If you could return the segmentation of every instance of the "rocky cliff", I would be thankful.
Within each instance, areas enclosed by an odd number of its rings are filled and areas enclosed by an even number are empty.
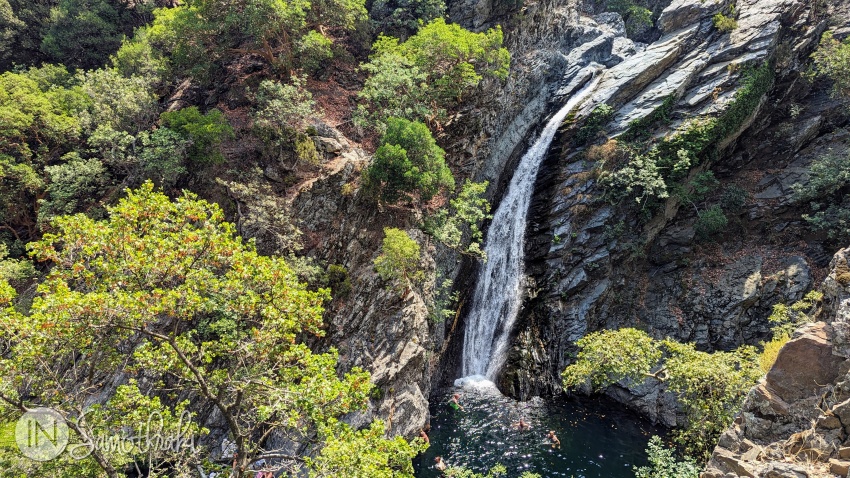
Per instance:
[[[728,115],[738,102],[747,70],[765,64],[770,70],[758,93],[733,127],[714,145],[712,157],[692,170],[690,178],[709,170],[720,182],[714,197],[721,204],[727,195],[739,194],[740,205],[728,208],[729,224],[723,235],[704,242],[694,233],[699,212],[675,193],[650,217],[643,217],[634,205],[605,202],[597,167],[572,140],[578,127],[566,125],[539,177],[527,245],[528,285],[510,361],[500,381],[502,388],[523,397],[560,391],[559,373],[569,363],[575,341],[589,331],[633,325],[658,336],[694,342],[703,350],[727,350],[745,343],[755,344],[769,335],[768,315],[774,303],[795,301],[825,275],[831,247],[822,236],[812,235],[801,220],[802,205],[793,203],[790,186],[805,179],[806,165],[829,149],[842,152],[848,148],[847,110],[829,96],[828,88],[803,77],[809,55],[830,22],[842,32],[848,24],[847,2],[815,3],[784,0],[737,1],[738,27],[730,32],[718,31],[711,18],[728,7],[728,1],[676,1],[665,7],[656,24],[662,36],[642,50],[607,69],[595,95],[578,114],[577,124],[602,102],[612,107],[615,115],[602,129],[605,137],[618,139],[638,122],[655,138],[666,138],[687,123]],[[610,394],[660,422],[675,424],[675,414],[656,386],[626,392],[613,388]]]
[[[731,476],[785,478],[846,477],[850,468],[850,373],[850,253],[850,249],[843,249],[836,254],[830,266],[830,272],[823,283],[824,303],[816,322],[801,327],[780,351],[774,365],[765,378],[750,392],[742,411],[731,428],[723,433],[706,470],[701,476],[705,478],[719,478]]]

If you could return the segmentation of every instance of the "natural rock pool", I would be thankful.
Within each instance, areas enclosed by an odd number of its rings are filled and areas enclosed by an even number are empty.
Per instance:
[[[633,414],[623,411],[621,405],[602,398],[590,400],[563,399],[548,401],[536,398],[526,402],[519,402],[500,394],[492,383],[480,381],[447,391],[432,402],[431,411],[430,449],[414,461],[417,477],[429,478],[442,476],[433,466],[435,456],[442,456],[449,466],[465,466],[482,473],[499,462],[507,467],[509,478],[517,477],[524,471],[536,472],[543,477],[608,478],[634,478],[633,465],[646,465],[645,447],[652,434],[662,435],[666,432]],[[561,442],[561,449],[553,449],[545,437],[548,430],[555,430]],[[456,411],[447,404],[454,392],[461,393],[460,401],[465,411]],[[513,426],[521,417],[532,426],[530,430],[520,432]]]

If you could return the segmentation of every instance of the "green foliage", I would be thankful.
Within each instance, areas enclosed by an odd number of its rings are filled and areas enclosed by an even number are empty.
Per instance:
[[[314,353],[297,339],[310,335],[323,335],[322,303],[329,298],[326,290],[308,291],[282,258],[263,256],[237,236],[234,225],[224,222],[222,209],[187,193],[173,202],[147,183],[108,210],[109,220],[97,221],[82,215],[58,217],[53,223],[55,232],[30,245],[34,259],[53,264],[49,277],[38,286],[38,294],[26,316],[7,308],[0,313],[0,340],[12,346],[0,358],[0,413],[37,403],[60,411],[75,427],[75,439],[145,426],[143,417],[158,411],[171,425],[187,404],[159,398],[176,389],[193,396],[193,407],[210,407],[220,414],[237,449],[235,477],[243,477],[252,458],[273,452],[255,437],[278,430],[296,442],[331,448],[312,464],[316,477],[324,470],[354,470],[350,476],[384,476],[392,470],[409,477],[409,459],[419,450],[400,439],[384,439],[382,424],[357,433],[336,418],[365,407],[372,388],[368,373],[356,368],[343,375],[336,373],[338,352]],[[112,452],[95,448],[93,456],[103,471],[119,470],[136,458],[186,469],[201,455],[184,449],[148,457],[138,450]],[[376,460],[353,464],[338,451],[347,444],[349,451],[367,443]],[[145,373],[145,393],[132,381],[114,391],[105,378]],[[70,473],[76,464],[61,459],[43,466]],[[85,420],[78,420],[84,407],[97,402]],[[204,432],[194,423],[190,435]],[[45,476],[45,468],[39,468],[34,476]],[[90,470],[83,477],[99,474]]]
[[[377,193],[382,201],[392,204],[409,197],[417,193],[422,201],[428,201],[443,188],[453,189],[455,185],[451,171],[445,163],[445,153],[437,144],[430,131],[423,123],[410,121],[400,118],[388,118],[387,129],[375,154],[372,163],[366,171],[364,177],[366,190]]]
[[[713,16],[712,21],[715,28],[721,32],[726,33],[730,32],[738,28],[738,23],[734,18],[727,16],[722,13],[718,13]]]
[[[168,128],[160,128],[150,132],[144,132],[139,135],[141,146],[139,157],[139,169],[141,173],[141,178],[153,180],[159,187],[170,188],[174,187],[180,177],[187,172],[185,164],[191,142],[182,135]]]
[[[123,77],[114,69],[100,69],[78,73],[78,79],[81,90],[90,98],[91,104],[90,112],[87,116],[86,126],[92,130],[101,125],[108,126],[118,131],[125,131],[134,134],[149,128],[157,116],[158,110],[157,98],[151,89],[150,80],[143,77]]]
[[[345,297],[349,295],[352,289],[352,286],[348,271],[345,267],[339,264],[330,264],[327,269],[327,281],[334,297]]]
[[[396,228],[385,228],[383,241],[380,255],[374,261],[375,268],[382,279],[393,282],[399,291],[403,291],[422,280],[424,273],[420,266],[421,254],[420,245],[404,231]]]
[[[723,209],[735,213],[740,212],[746,204],[749,197],[749,192],[740,186],[734,184],[726,187],[721,196],[720,204]]]
[[[768,319],[771,324],[773,324],[772,330],[774,337],[785,336],[790,336],[796,328],[801,325],[812,321],[813,312],[823,299],[823,293],[816,291],[810,291],[801,300],[796,302],[790,306],[780,303],[775,304],[771,314]]]
[[[766,64],[748,71],[743,76],[742,83],[734,99],[718,118],[698,118],[687,123],[671,135],[658,142],[650,144],[648,148],[642,151],[638,148],[632,148],[630,162],[616,171],[604,171],[600,178],[601,184],[606,187],[606,194],[613,203],[632,196],[644,211],[648,211],[670,196],[670,192],[687,177],[692,168],[707,161],[729,137],[739,132],[757,108],[773,83],[774,72],[771,66]],[[649,127],[659,121],[658,117],[631,124],[628,136],[633,139],[649,137]],[[665,117],[675,103],[674,99],[659,108]],[[713,214],[709,219],[719,219],[719,215]]]
[[[45,223],[50,221],[54,216],[71,214],[80,211],[84,211],[96,204],[97,198],[101,197],[104,189],[109,182],[109,175],[101,161],[97,159],[81,159],[77,153],[70,153],[63,158],[64,162],[53,166],[48,166],[44,169],[48,179],[46,190],[48,199],[41,204],[38,213],[40,222]]]
[[[402,437],[398,436],[391,439],[385,438],[384,423],[375,420],[369,428],[357,431],[336,424],[327,431],[326,444],[317,458],[307,459],[311,478],[333,478],[337,477],[358,478],[414,478],[412,459],[417,455],[427,449],[427,445],[419,440],[409,443]]]
[[[459,291],[452,292],[453,281],[449,279],[445,279],[440,282],[434,295],[434,299],[433,303],[429,308],[429,319],[434,323],[440,323],[456,316],[456,311],[452,309],[457,303],[460,297]]]
[[[790,335],[781,333],[779,334],[774,333],[773,338],[768,342],[762,344],[763,349],[759,357],[759,366],[764,374],[768,373],[777,359],[780,350],[790,339]]]
[[[233,130],[222,113],[215,108],[203,115],[195,105],[175,111],[162,113],[160,117],[164,126],[180,134],[192,143],[188,153],[188,158],[192,161],[199,164],[214,164],[223,162],[224,158],[220,151],[219,147],[224,140],[235,138]]]
[[[602,129],[614,116],[614,110],[608,104],[603,104],[596,107],[590,114],[574,137],[574,141],[577,146],[581,146],[593,141]]]
[[[595,390],[623,380],[640,383],[661,360],[662,352],[659,343],[644,332],[629,327],[615,331],[602,331],[589,334],[577,341],[576,346],[580,349],[575,361],[562,373],[564,388],[575,388],[587,383]]]
[[[567,390],[588,383],[595,391],[623,380],[628,384],[639,384],[649,375],[664,382],[668,390],[675,393],[687,417],[687,426],[677,431],[676,439],[689,455],[705,459],[714,447],[717,437],[731,422],[749,390],[761,376],[757,352],[754,347],[744,346],[732,352],[708,353],[697,351],[692,344],[682,344],[669,339],[659,341],[638,330],[628,329],[592,333],[576,342],[580,349],[576,361],[565,369],[562,376]]]
[[[850,152],[841,155],[830,152],[814,160],[809,168],[807,181],[803,183],[797,183],[792,186],[794,193],[794,200],[802,202],[809,202],[813,214],[806,214],[802,216],[814,230],[824,230],[832,240],[843,241],[850,237],[850,210],[846,207],[850,206],[850,194],[846,193],[847,186],[850,185]]]
[[[467,180],[463,185],[457,197],[450,200],[450,208],[441,209],[425,220],[425,231],[448,247],[462,253],[473,255],[486,261],[486,255],[481,246],[483,235],[479,225],[484,221],[492,218],[490,211],[491,207],[489,201],[481,196],[486,192],[488,182],[475,183]],[[466,239],[469,245],[464,245]]]
[[[728,224],[728,219],[719,205],[715,205],[708,209],[700,212],[694,226],[695,233],[697,238],[702,241],[710,240],[725,229]]]
[[[698,478],[701,468],[694,460],[689,457],[685,457],[680,461],[676,459],[676,449],[665,447],[661,438],[657,436],[653,436],[648,443],[646,452],[647,452],[650,465],[645,467],[635,467],[635,474],[636,478]]]
[[[373,46],[370,61],[360,66],[369,75],[359,96],[368,104],[359,110],[359,121],[361,126],[372,121],[380,126],[390,117],[398,117],[413,120],[422,119],[439,120],[444,117],[446,109],[455,106],[487,76],[503,79],[507,77],[511,55],[502,47],[503,35],[500,26],[481,33],[473,33],[455,24],[448,24],[441,17],[420,28],[417,33],[403,42],[393,37],[380,36]]]
[[[124,35],[131,28],[133,11],[125,2],[113,0],[59,0],[58,4],[50,11],[49,26],[45,32],[41,48],[52,60],[76,68],[96,68],[104,65],[110,54],[114,53],[120,46]]]
[[[640,118],[630,122],[629,129],[623,134],[623,139],[627,141],[646,140],[650,138],[652,133],[652,128],[660,123],[665,124],[670,121],[670,116],[676,106],[677,98],[675,94],[671,94],[664,99],[658,108],[644,118]]]
[[[445,476],[453,478],[498,478],[507,476],[507,470],[502,464],[497,464],[489,470],[486,474],[480,473],[476,473],[469,469],[464,467],[451,466],[446,469],[444,473]],[[539,474],[528,472],[521,473],[520,478],[541,478]]]
[[[315,103],[310,92],[304,88],[305,79],[294,75],[289,84],[282,84],[276,81],[266,80],[260,84],[256,98],[256,109],[254,113],[254,130],[267,147],[269,156],[280,161],[284,160],[294,153],[295,157],[289,159],[295,164],[306,157],[308,163],[318,163],[318,155],[312,141],[302,133],[308,126],[308,118],[313,116]]]
[[[446,9],[444,0],[376,0],[370,9],[370,15],[375,25],[375,30],[385,35],[399,38],[403,40],[414,34],[422,25],[444,16]]]
[[[835,39],[832,30],[824,33],[817,49],[812,55],[813,64],[815,73],[826,77],[834,82],[834,91],[837,96],[841,96],[845,98],[850,98],[850,37],[841,42]]]
[[[315,67],[319,58],[328,56],[332,39],[324,33],[327,29],[352,29],[367,16],[363,0],[327,0],[310,2],[301,0],[286,2],[278,0],[193,0],[182,6],[154,11],[155,21],[144,33],[146,40],[170,56],[178,70],[193,76],[205,82],[210,81],[214,65],[221,64],[236,54],[250,54],[262,59],[286,76],[295,69]]]
[[[606,5],[608,10],[619,13],[623,18],[625,22],[627,31],[630,35],[638,34],[652,27],[654,23],[653,18],[653,12],[647,7],[649,3],[644,0],[606,0]]]

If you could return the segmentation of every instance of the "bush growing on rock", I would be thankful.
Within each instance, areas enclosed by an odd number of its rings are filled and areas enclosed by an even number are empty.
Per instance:
[[[825,231],[830,239],[840,242],[845,242],[850,236],[850,195],[845,192],[847,187],[850,183],[850,152],[839,154],[830,152],[812,162],[809,168],[809,178],[805,183],[798,183],[793,185],[794,197],[795,201],[808,202],[813,213],[802,215],[813,229]]]
[[[420,267],[421,252],[419,244],[404,231],[396,228],[385,228],[381,250],[381,254],[374,261],[375,268],[382,279],[393,282],[398,290],[403,291],[410,288],[414,284],[422,280],[424,274]]]
[[[364,126],[371,122],[376,123],[380,128],[389,117],[399,117],[414,120],[438,121],[445,115],[445,110],[459,103],[486,76],[503,79],[507,77],[511,55],[502,47],[503,35],[500,26],[481,33],[473,33],[455,24],[446,23],[441,17],[420,28],[416,34],[403,42],[393,37],[380,36],[372,48],[373,52],[368,63],[360,65],[369,75],[359,96],[370,106],[360,106],[358,122]]]
[[[815,73],[825,76],[834,82],[834,93],[845,98],[850,98],[850,36],[841,42],[835,39],[832,32],[828,31],[823,34],[818,48],[812,55]]]
[[[676,459],[676,454],[675,450],[664,446],[661,438],[657,436],[653,436],[648,443],[647,450],[648,458],[650,465],[645,467],[635,467],[635,474],[636,478],[698,478],[701,468],[692,458],[686,457],[680,461]]]
[[[372,163],[366,171],[364,178],[366,189],[378,195],[383,202],[393,204],[405,198],[410,199],[412,194],[417,194],[422,201],[430,201],[442,188],[453,189],[455,184],[451,171],[445,163],[445,153],[438,145],[425,124],[400,118],[390,118],[387,123],[387,129],[375,154]]]
[[[575,361],[564,370],[562,377],[565,389],[573,389],[588,384],[595,391],[619,382],[628,385],[636,385],[651,377],[664,383],[669,391],[674,393],[686,415],[687,425],[676,432],[676,439],[689,455],[700,458],[708,457],[715,445],[717,436],[730,424],[750,389],[762,375],[755,347],[743,346],[734,351],[709,353],[697,351],[693,344],[681,344],[670,339],[656,340],[644,332],[629,328],[590,333],[576,343],[580,350]]]

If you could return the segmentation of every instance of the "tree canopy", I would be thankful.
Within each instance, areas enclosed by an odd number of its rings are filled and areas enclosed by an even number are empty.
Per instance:
[[[336,418],[364,407],[372,390],[368,373],[358,368],[337,374],[337,351],[315,353],[298,339],[307,335],[322,336],[322,303],[329,298],[328,290],[308,291],[283,258],[262,256],[235,234],[235,226],[224,221],[221,208],[186,193],[173,202],[147,182],[108,210],[109,218],[100,222],[83,215],[57,217],[53,222],[54,231],[30,246],[34,259],[53,265],[26,315],[7,307],[0,316],[0,340],[12,346],[0,360],[0,398],[4,411],[24,411],[35,404],[55,408],[72,423],[77,442],[120,427],[139,427],[138,419],[155,410],[177,418],[186,406],[186,400],[212,407],[236,447],[237,476],[243,476],[252,460],[281,454],[267,446],[274,433],[305,445],[331,446],[315,462],[287,456],[278,466],[291,470],[307,464],[316,476],[330,476],[326,470],[352,470],[350,476],[412,476],[410,457],[419,449],[400,439],[385,439],[380,421],[363,431],[355,431]],[[123,465],[142,458],[133,453],[115,454],[95,449],[90,459],[111,477],[122,476]],[[340,448],[369,446],[373,459],[353,463]],[[184,449],[175,455],[153,457],[154,461],[198,460]],[[199,424],[190,431],[202,433]]]

